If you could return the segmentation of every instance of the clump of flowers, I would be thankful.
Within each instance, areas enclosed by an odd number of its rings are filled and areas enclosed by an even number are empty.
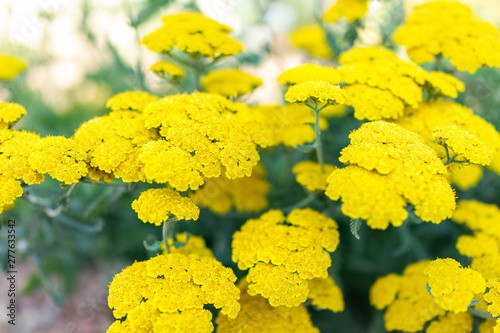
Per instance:
[[[175,242],[173,238],[168,238],[167,242],[169,246],[168,252],[167,249],[166,244],[162,242],[159,248],[165,256],[169,253],[180,253],[186,255],[194,254],[200,256],[204,256],[214,258],[214,255],[211,249],[206,246],[206,242],[202,237],[193,235],[186,233],[179,233],[175,235]],[[176,243],[183,245],[177,247]]]
[[[317,105],[324,104],[344,104],[344,94],[341,88],[325,81],[309,81],[290,86],[285,95],[285,100],[291,103],[306,103],[310,100],[313,100]]]
[[[307,51],[313,55],[322,58],[331,58],[333,54],[328,44],[326,34],[324,29],[320,25],[316,24],[313,24],[300,27],[294,30],[291,35],[291,40],[294,45],[298,47]]]
[[[327,178],[335,169],[334,165],[326,164],[325,163],[324,168],[322,171],[321,165],[315,162],[309,161],[305,161],[297,163],[293,168],[292,172],[296,174],[296,178],[297,182],[304,186],[309,191],[325,190],[327,186]]]
[[[271,189],[271,184],[264,179],[266,172],[262,165],[258,164],[252,171],[251,177],[244,177],[231,180],[224,176],[205,180],[205,185],[189,196],[199,207],[207,207],[212,211],[219,214],[225,214],[230,211],[233,206],[238,212],[252,212],[261,211],[269,205],[266,195]]]
[[[238,286],[241,291],[241,297],[240,299],[241,309],[236,318],[232,319],[224,315],[219,315],[216,319],[217,328],[216,333],[248,332],[246,331],[267,333],[282,332],[296,332],[319,333],[318,329],[312,325],[309,313],[304,305],[293,307],[280,306],[276,307],[270,305],[266,299],[258,295],[251,296],[248,292],[248,283],[243,279]]]
[[[401,275],[392,274],[379,278],[375,283],[370,290],[370,303],[378,309],[382,309],[386,308],[384,315],[385,330],[390,331],[397,330],[407,332],[416,332],[423,329],[426,323],[437,316],[445,314],[445,310],[438,305],[427,291],[426,287],[428,279],[423,272],[430,262],[422,261],[407,266]]]
[[[178,220],[197,220],[199,215],[199,209],[191,199],[182,196],[177,192],[171,189],[165,188],[160,189],[150,189],[142,192],[139,198],[132,203],[132,207],[137,213],[140,220],[158,225],[162,225],[162,222],[167,221],[171,215],[175,216]]]
[[[334,200],[342,199],[342,213],[354,219],[359,218],[365,220],[370,227],[378,229],[386,229],[390,223],[395,226],[400,226],[409,214],[405,209],[407,202],[415,206],[415,214],[425,221],[438,223],[451,216],[455,206],[455,195],[446,177],[446,168],[433,150],[427,146],[419,136],[396,125],[382,121],[377,121],[364,124],[358,129],[350,134],[351,144],[342,150],[339,160],[343,163],[348,164],[346,168],[335,170],[328,178],[327,196]]]
[[[455,313],[466,312],[473,299],[475,294],[484,293],[486,287],[484,278],[476,271],[470,268],[463,268],[456,260],[450,258],[438,259],[431,261],[423,273],[430,278],[428,283],[430,291],[436,303],[444,309]]]
[[[223,69],[221,70],[215,70],[210,72],[205,76],[200,81],[205,91],[212,93],[216,93],[226,97],[236,97],[247,94],[263,84],[263,81],[259,78],[236,69]]]
[[[6,102],[0,102],[0,129],[4,129],[11,128],[22,116],[26,114],[26,110],[20,105],[16,103]]]
[[[175,47],[181,51],[197,56],[208,57],[214,59],[239,53],[243,50],[243,46],[227,34],[232,30],[227,26],[210,19],[198,13],[179,13],[165,16],[162,19],[164,24],[161,28],[145,36],[140,42],[153,52],[169,54],[168,53]]]
[[[290,147],[295,147],[299,144],[311,142],[315,140],[315,130],[309,125],[315,122],[315,116],[307,106],[295,104],[288,104],[284,106],[270,105],[258,106],[254,107],[254,111],[265,118],[266,126],[270,131],[270,146],[283,145]],[[326,130],[329,126],[324,114],[330,107],[326,107],[320,114],[318,120],[318,125],[320,130]]]
[[[461,200],[456,210],[453,215],[452,219],[456,222],[466,225],[469,229],[473,231],[474,235],[463,235],[459,237],[456,247],[461,254],[472,258],[472,262],[471,267],[481,273],[483,277],[487,280],[500,276],[500,210],[495,204],[488,204],[473,200]]]
[[[500,45],[498,28],[486,22],[471,12],[470,8],[456,1],[434,1],[416,7],[413,13],[407,17],[406,24],[398,29],[394,36],[394,41],[406,47],[408,55],[417,63],[423,63],[433,61],[435,57],[440,55],[451,60],[452,64],[459,70],[473,73],[482,66],[496,67],[500,65]]]
[[[185,76],[185,72],[181,67],[174,64],[170,62],[162,60],[155,63],[151,66],[150,66],[149,70],[155,73],[161,77],[165,77],[169,76],[173,78],[175,80],[179,79]]]
[[[464,159],[459,161],[462,163],[471,163],[483,165],[487,165],[491,162],[494,153],[492,149],[482,143],[476,136],[472,135],[466,131],[461,130],[454,126],[439,126],[434,132],[434,136],[439,144],[445,147],[449,164],[453,161],[458,161],[456,156],[463,155]],[[454,152],[453,156],[449,156],[448,147]]]
[[[117,320],[109,327],[108,332],[123,332],[160,331],[183,332],[191,331],[202,332],[212,332],[214,328],[211,321],[212,316],[209,310],[204,309],[205,304],[212,304],[217,308],[221,309],[221,313],[235,319],[240,309],[238,301],[240,292],[234,284],[236,278],[231,269],[224,267],[215,259],[194,254],[188,255],[177,253],[158,256],[142,262],[136,262],[115,276],[109,287],[108,304]]]
[[[287,85],[294,85],[310,81],[321,81],[328,82],[334,84],[339,84],[341,80],[339,72],[334,68],[313,64],[304,64],[287,70],[279,75],[277,79],[280,84]]]
[[[337,22],[340,18],[345,17],[348,22],[352,22],[356,20],[360,19],[365,15],[368,10],[368,4],[369,0],[337,0],[335,4],[326,11],[323,16],[323,20],[327,22]]]
[[[24,71],[27,67],[25,63],[19,58],[7,55],[0,55],[0,80],[7,81],[5,80],[10,80],[16,77],[20,72]]]
[[[158,100],[159,98],[146,92],[142,91],[127,91],[113,96],[106,102],[106,107],[114,111],[128,111],[126,110],[142,112],[149,104]]]
[[[327,268],[332,264],[328,252],[333,252],[337,247],[339,240],[339,235],[335,221],[309,208],[292,210],[287,217],[279,210],[273,210],[264,214],[258,219],[249,219],[241,229],[233,235],[232,247],[233,251],[232,258],[241,270],[250,269],[246,279],[249,284],[248,294],[253,295],[259,294],[266,298],[272,306],[297,306],[306,300],[310,291],[308,281],[314,278],[328,278]]]
[[[428,73],[417,65],[413,63],[399,59],[392,51],[378,48],[355,48],[343,53],[340,57],[341,66],[339,70],[342,80],[346,85],[346,104],[353,106],[355,111],[354,116],[358,119],[376,120],[381,119],[396,119],[404,115],[405,105],[415,108],[422,102],[424,89],[435,98],[439,96],[450,97],[456,97],[458,91],[464,91],[464,85],[458,80],[449,74],[433,72]]]

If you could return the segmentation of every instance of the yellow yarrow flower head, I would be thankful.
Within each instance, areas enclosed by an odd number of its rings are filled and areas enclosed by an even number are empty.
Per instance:
[[[459,313],[447,312],[447,314],[441,315],[428,326],[425,333],[468,333],[472,332],[473,328],[473,322],[471,313],[463,312]]]
[[[465,225],[475,233],[471,236],[467,235],[460,236],[457,243],[457,249],[462,254],[472,258],[472,263],[471,267],[481,273],[484,278],[488,280],[500,276],[500,210],[495,204],[488,204],[472,200],[471,201],[461,200],[451,220]]]
[[[337,0],[335,4],[324,13],[323,18],[324,22],[337,22],[340,18],[345,17],[348,22],[352,22],[356,20],[361,19],[367,13],[368,9],[368,0]]]
[[[24,115],[26,114],[26,110],[20,105],[15,103],[7,102],[0,102],[0,129],[6,129],[10,127]]]
[[[21,197],[23,193],[23,189],[20,181],[9,178],[4,176],[0,176],[0,214],[12,207],[16,198]]]
[[[432,103],[421,103],[417,109],[408,108],[405,110],[406,116],[398,119],[395,122],[399,125],[409,130],[417,133],[426,139],[426,143],[434,149],[444,161],[446,160],[445,151],[436,141],[433,132],[440,126],[455,126],[459,129],[464,130],[473,135],[495,152],[497,157],[499,155],[497,152],[500,147],[500,135],[496,130],[494,126],[482,118],[474,114],[472,110],[464,106],[451,102],[437,101]],[[489,168],[500,174],[500,165],[494,165],[495,157]],[[449,171],[454,171],[458,169],[452,169]]]
[[[186,243],[179,247],[174,247],[174,241],[172,238],[168,238],[169,249],[170,253],[180,253],[186,255],[194,254],[200,256],[205,256],[215,258],[211,249],[206,246],[206,242],[202,237],[193,235],[189,235],[186,233],[178,233],[175,237],[177,243]],[[168,255],[165,243],[162,242],[160,246],[160,250],[162,250],[162,254]]]
[[[335,221],[309,208],[292,210],[287,217],[279,210],[273,210],[264,214],[258,219],[249,219],[241,229],[233,235],[232,247],[233,251],[232,258],[241,270],[250,269],[246,279],[249,283],[248,294],[253,295],[259,294],[266,298],[272,306],[297,306],[306,300],[309,292],[308,281],[314,278],[324,278],[328,277],[327,268],[332,264],[328,253],[335,250],[339,241],[339,235]]]
[[[423,63],[433,61],[435,57],[440,54],[445,58],[450,59],[452,64],[459,70],[473,73],[479,68],[483,66],[495,67],[500,66],[500,45],[498,28],[486,22],[471,12],[470,8],[456,1],[445,0],[430,2],[416,7],[414,12],[407,17],[406,24],[398,29],[394,36],[394,41],[406,47],[408,55],[417,63]]]
[[[325,194],[333,200],[342,199],[342,212],[352,218],[359,218],[366,220],[370,227],[378,229],[386,229],[390,223],[399,227],[408,215],[405,209],[407,202],[415,206],[415,214],[423,220],[438,223],[451,216],[455,206],[455,196],[446,177],[446,168],[433,150],[426,145],[421,137],[396,125],[381,120],[363,124],[360,128],[350,134],[351,144],[342,150],[339,160],[345,164],[349,164],[346,168],[333,171],[327,180],[328,186]]]
[[[158,100],[159,98],[150,94],[146,92],[140,91],[128,91],[114,95],[108,100],[105,106],[113,111],[129,110],[142,112],[145,108],[149,104]]]
[[[485,165],[489,164],[493,158],[494,152],[491,148],[482,143],[476,136],[472,135],[466,131],[460,129],[455,126],[438,126],[434,132],[434,136],[439,144],[452,149],[454,153],[461,155],[465,158],[465,162],[468,162],[476,164]]]
[[[285,106],[269,105],[258,106],[254,107],[254,111],[265,119],[266,127],[270,130],[271,146],[282,144],[289,147],[295,147],[299,144],[302,144],[314,141],[315,137],[315,132],[310,124],[315,123],[315,116],[309,107],[297,104],[286,104]],[[328,124],[325,113],[331,112],[330,108],[334,108],[337,106],[327,106],[320,112],[319,121],[319,126],[322,131],[328,128]],[[345,111],[345,109],[340,111]]]
[[[132,203],[132,208],[137,212],[138,216],[143,222],[147,222],[159,225],[163,222],[168,220],[171,215],[175,216],[178,220],[197,220],[199,216],[199,209],[190,198],[182,197],[178,192],[164,187],[163,189],[150,189],[142,192],[139,198]]]
[[[82,144],[72,139],[69,139],[62,136],[48,136],[40,140],[35,144],[33,153],[29,156],[29,162],[34,169],[43,174],[48,174],[52,177],[66,184],[71,184],[79,182],[80,178],[86,175],[88,171],[86,162],[87,156],[86,150]]]
[[[320,309],[327,309],[333,312],[340,312],[344,310],[344,302],[342,292],[340,288],[336,284],[334,280],[331,276],[324,279],[320,278],[316,278],[309,280],[308,285],[309,290],[308,299],[310,299],[312,305]]]
[[[370,303],[378,309],[387,308],[384,314],[384,321],[386,330],[391,331],[396,330],[406,332],[416,332],[423,329],[426,323],[437,316],[444,314],[445,312],[433,299],[427,291],[426,286],[428,278],[422,273],[429,263],[427,260],[407,265],[402,275],[391,274],[377,279],[377,280],[370,290]]]
[[[456,260],[449,258],[439,259],[431,261],[423,273],[429,278],[428,285],[436,303],[444,309],[455,313],[466,312],[473,299],[475,294],[485,293],[486,283],[480,273],[470,268],[463,268]]]
[[[174,79],[179,79],[185,76],[185,72],[181,67],[169,62],[165,61],[162,60],[155,63],[151,66],[150,66],[149,70],[153,72],[162,77],[170,76]]]
[[[314,101],[317,105],[324,104],[344,104],[345,93],[342,88],[325,81],[309,81],[290,86],[285,95],[285,100],[291,103],[306,103],[310,100]]]
[[[335,170],[335,166],[328,164],[324,164],[324,171],[322,171],[321,165],[315,162],[309,161],[298,162],[292,169],[292,172],[296,174],[296,178],[297,182],[305,187],[308,191],[325,190],[327,186],[327,179],[330,174]]]
[[[33,153],[38,143],[41,139],[37,134],[25,131],[12,131],[4,130],[4,140],[0,145],[0,174],[8,179],[23,180],[27,185],[38,184],[44,181],[44,175],[33,168],[30,162],[30,157]]]
[[[237,54],[243,50],[243,46],[227,34],[232,30],[228,26],[221,24],[198,13],[176,13],[178,14],[163,16],[164,25],[159,29],[145,36],[141,41],[149,50],[159,53],[169,53],[175,46],[181,51],[191,54],[196,57],[200,56],[215,59],[225,56]]]
[[[22,71],[26,70],[26,64],[21,60],[15,57],[10,56],[6,55],[0,55],[0,80],[10,80],[16,77]]]
[[[256,212],[265,209],[269,204],[266,194],[271,190],[271,184],[264,179],[266,172],[262,164],[259,164],[253,169],[251,177],[244,177],[231,180],[224,176],[205,180],[205,184],[195,192],[190,194],[190,197],[194,203],[201,207],[207,207],[215,213],[223,215],[230,211],[233,206],[240,212]]]
[[[233,179],[251,175],[251,170],[257,163],[259,159],[256,142],[265,147],[268,143],[264,136],[260,136],[259,131],[266,131],[264,123],[258,122],[250,117],[251,112],[245,104],[234,103],[219,95],[203,93],[194,93],[190,95],[168,96],[149,106],[144,112],[146,119],[145,125],[149,129],[159,130],[162,140],[149,143],[143,147],[140,159],[145,165],[146,178],[150,181],[167,182],[178,190],[183,191],[188,188],[197,189],[203,182],[203,177],[211,178],[220,176],[224,167],[226,177]],[[176,165],[176,169],[186,170],[182,175],[165,167]],[[180,178],[185,180],[178,182],[171,181]]]
[[[379,48],[371,47],[367,48],[354,48],[342,54],[339,61],[342,65],[339,70],[342,80],[346,85],[346,104],[354,107],[356,118],[361,119],[376,120],[386,118],[391,118],[395,119],[402,116],[404,111],[404,106],[417,107],[423,98],[422,88],[426,82],[427,72],[415,64],[398,58],[392,51]]]
[[[226,97],[236,97],[244,95],[251,92],[255,89],[263,84],[263,81],[259,78],[236,69],[223,69],[212,71],[202,78],[200,82],[206,92],[219,94]]]
[[[463,92],[465,89],[465,85],[459,80],[453,76],[449,74],[441,72],[434,71],[430,72],[426,75],[426,80],[430,90],[430,94],[434,97],[440,96],[454,98],[458,97],[458,92]]]
[[[464,191],[478,184],[482,177],[483,173],[483,169],[481,166],[472,164],[473,165],[466,166],[462,168],[458,168],[457,171],[450,167],[450,172],[448,176],[449,180],[458,188],[463,191]]]
[[[246,332],[273,333],[286,333],[290,332],[319,333],[318,329],[312,325],[309,313],[304,305],[300,305],[296,307],[288,307],[284,306],[274,307],[269,304],[266,299],[258,295],[252,296],[248,294],[248,284],[244,279],[237,285],[241,291],[241,297],[240,299],[241,309],[236,318],[232,319],[224,315],[219,315],[216,319],[217,328],[216,333]]]
[[[312,55],[323,58],[331,58],[333,55],[332,51],[328,43],[326,34],[324,29],[320,25],[316,24],[301,26],[294,30],[291,34],[291,40],[292,44],[311,53]]]
[[[487,286],[489,290],[484,296],[484,300],[488,303],[489,303],[487,310],[491,313],[493,317],[497,317],[500,316],[500,278],[497,277],[496,279],[492,279],[488,281]]]
[[[221,309],[221,313],[235,319],[240,309],[238,301],[240,292],[234,284],[236,278],[231,269],[224,266],[214,258],[203,256],[173,253],[166,255],[161,255],[142,262],[136,262],[115,276],[109,287],[108,303],[116,319],[107,332],[165,332],[213,332],[212,317],[211,312],[203,307],[207,304],[212,304],[217,308]]]
[[[287,85],[293,85],[310,81],[321,81],[328,82],[334,84],[339,84],[341,80],[340,75],[336,69],[330,67],[322,66],[314,64],[305,64],[290,69],[285,71],[279,75],[277,79],[280,84]]]

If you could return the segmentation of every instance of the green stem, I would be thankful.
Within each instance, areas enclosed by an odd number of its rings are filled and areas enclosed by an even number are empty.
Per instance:
[[[498,318],[499,317],[494,317],[488,312],[474,308],[475,307],[469,307],[468,310],[468,312],[472,314],[474,316],[485,319],[493,320],[497,320]]]
[[[313,109],[315,114],[315,128],[316,132],[315,141],[317,155],[318,161],[321,167],[321,171],[324,172],[324,159],[322,146],[321,141],[321,133],[319,125],[319,114],[322,108],[320,109],[317,108],[316,104]]]
[[[444,164],[445,166],[455,161],[455,159],[459,154],[458,155],[455,151],[453,155],[450,159],[448,154],[447,154],[448,156],[447,161],[444,162]]]
[[[433,66],[433,71],[439,71],[439,68],[441,64],[441,62],[443,58],[442,54],[441,53],[439,54],[435,57],[435,60]]]
[[[170,246],[168,242],[168,225],[171,223],[167,220],[163,222],[163,241],[166,247],[166,250],[169,255],[170,253]]]
[[[304,207],[306,206],[315,199],[320,192],[318,191],[314,191],[316,192],[311,192],[307,197],[296,203],[290,206],[284,208],[281,210],[285,213],[287,213],[295,209]]]

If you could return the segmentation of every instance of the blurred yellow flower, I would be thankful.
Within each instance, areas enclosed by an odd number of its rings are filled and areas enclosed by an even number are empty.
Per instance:
[[[291,35],[291,40],[294,45],[309,52],[310,53],[315,56],[323,58],[331,58],[333,55],[332,51],[328,43],[326,34],[324,29],[320,25],[316,24],[313,24],[300,27],[294,30]]]
[[[185,76],[185,74],[184,70],[180,67],[176,65],[166,61],[159,61],[155,63],[148,69],[161,76],[170,76],[175,79],[177,79],[181,78]]]
[[[237,69],[223,69],[212,71],[202,78],[200,82],[206,92],[219,94],[226,97],[235,97],[247,94],[263,84],[262,80],[252,75],[243,72]]]
[[[10,80],[16,77],[20,72],[24,71],[27,67],[25,63],[20,59],[16,57],[5,55],[0,55],[0,80]]]
[[[365,15],[368,10],[368,4],[369,0],[337,0],[335,4],[325,12],[323,16],[323,20],[327,22],[337,22],[340,18],[345,17],[348,22],[352,22],[356,20],[360,19]]]
[[[340,75],[337,70],[331,67],[322,66],[314,64],[305,64],[290,69],[285,71],[279,75],[277,79],[280,84],[287,85],[293,85],[310,81],[323,81],[328,82],[334,84],[339,84],[341,80]]]

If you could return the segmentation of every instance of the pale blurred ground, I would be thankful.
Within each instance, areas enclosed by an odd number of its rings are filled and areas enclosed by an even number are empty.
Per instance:
[[[79,33],[82,0],[0,0],[0,53],[14,54],[32,63],[27,73],[27,83],[32,91],[39,92],[56,113],[63,114],[71,111],[71,106],[75,101],[68,97],[70,91],[77,91],[72,95],[80,102],[103,106],[110,93],[104,87],[85,79],[85,73],[98,70],[100,65],[110,60],[109,55],[89,46],[86,40]],[[283,88],[276,81],[276,77],[283,71],[305,62],[307,54],[292,47],[287,37],[289,32],[299,25],[312,21],[313,15],[321,12],[335,1],[288,0],[273,3],[263,18],[255,1],[241,0],[197,0],[198,6],[206,15],[232,27],[236,37],[243,41],[249,51],[258,51],[266,43],[271,43],[272,55],[266,58],[258,67],[247,65],[242,69],[262,78],[265,84],[254,92],[248,101],[265,104],[282,102]],[[111,313],[106,304],[107,288],[105,278],[108,274],[100,269],[88,267],[82,272],[75,288],[75,294],[59,309],[42,289],[19,300],[19,325],[15,333],[33,332],[46,333],[83,333],[104,332],[111,322]],[[89,26],[96,37],[98,45],[104,46],[108,39],[120,52],[120,56],[132,66],[139,61],[146,75],[146,83],[155,92],[161,91],[161,82],[153,74],[147,73],[147,68],[160,57],[139,45],[137,33],[128,24],[127,12],[142,2],[129,0],[88,0],[88,6],[92,9],[88,20]],[[495,25],[500,25],[500,0],[463,0],[474,12]],[[139,37],[161,25],[159,18],[163,15],[177,11],[183,1],[176,1],[179,5],[160,12],[149,22],[140,27]],[[386,14],[380,11],[380,3],[373,1],[367,22],[368,29]],[[18,289],[23,285],[31,267],[27,264],[22,266],[18,275]],[[428,1],[416,0],[406,0],[405,5],[407,12],[416,5]],[[377,43],[377,34],[366,34],[365,44]],[[12,332],[2,319],[0,323],[0,333]],[[0,87],[0,99],[8,99],[10,92]],[[50,12],[51,20],[40,18],[40,12]],[[5,279],[0,277],[0,291],[5,290]],[[3,292],[0,296],[0,304],[5,304]]]

